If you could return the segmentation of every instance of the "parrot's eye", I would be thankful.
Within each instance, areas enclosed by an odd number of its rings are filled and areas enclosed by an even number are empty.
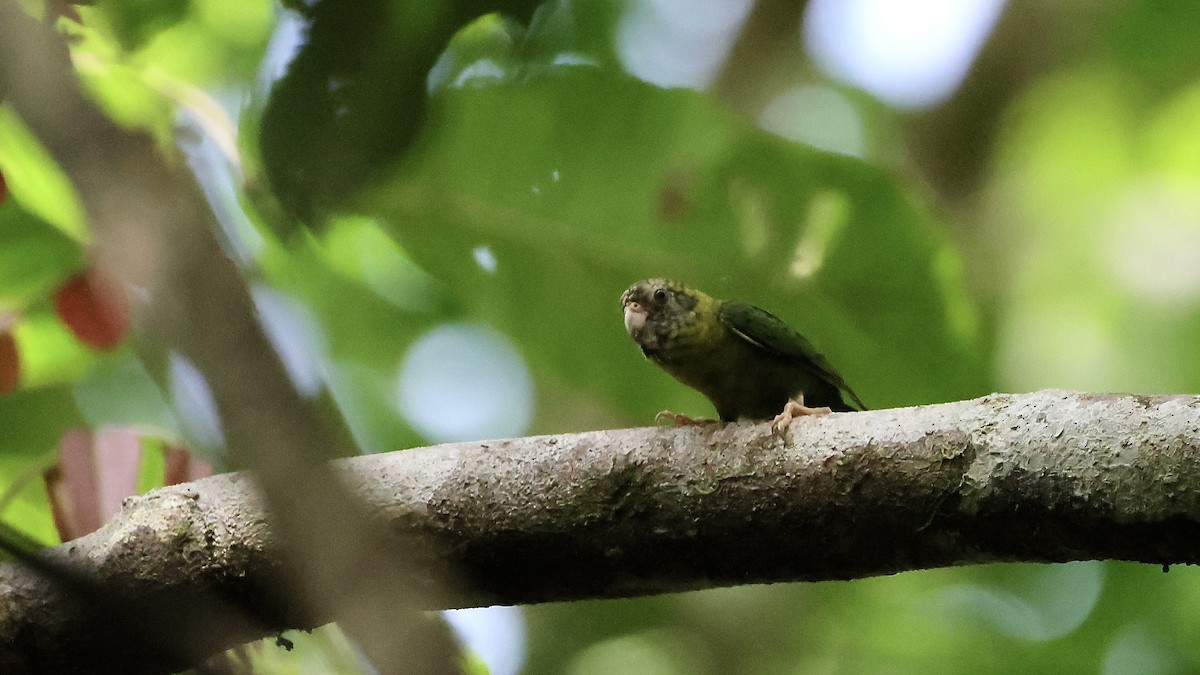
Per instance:
[[[667,298],[667,293],[664,289],[660,288],[655,290],[653,296],[656,303],[661,304],[665,302]]]

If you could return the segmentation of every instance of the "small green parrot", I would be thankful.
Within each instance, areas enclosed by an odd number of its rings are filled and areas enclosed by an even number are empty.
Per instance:
[[[670,280],[658,278],[638,281],[621,296],[625,328],[647,357],[684,384],[701,392],[713,403],[722,422],[741,418],[772,419],[775,430],[786,428],[795,416],[855,410],[843,396],[865,411],[866,406],[811,343],[772,314],[749,304],[714,299],[705,293]],[[702,421],[664,411],[659,415],[683,425]]]

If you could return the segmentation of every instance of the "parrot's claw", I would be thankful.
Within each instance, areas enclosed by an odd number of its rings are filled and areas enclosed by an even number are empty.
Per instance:
[[[714,420],[703,418],[694,418],[667,410],[663,410],[656,415],[655,420],[656,426],[665,420],[677,426],[697,426],[714,423]]]
[[[787,429],[795,417],[828,414],[832,412],[831,408],[826,406],[818,407],[809,407],[803,404],[803,396],[801,395],[785,404],[784,410],[775,417],[771,425],[772,432],[780,433]]]

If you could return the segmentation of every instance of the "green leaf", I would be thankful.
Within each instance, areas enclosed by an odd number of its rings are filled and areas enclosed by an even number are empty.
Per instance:
[[[305,220],[342,205],[410,146],[425,116],[427,75],[451,36],[469,20],[500,8],[524,19],[537,3],[529,1],[489,2],[428,2],[421,0],[344,3],[323,1],[304,12],[311,20],[306,41],[282,78],[274,86],[258,127],[263,166],[279,200],[292,215]]]
[[[101,4],[103,12],[122,47],[127,51],[131,51],[143,45],[162,31],[174,25],[183,19],[187,13],[191,3],[187,0],[118,0]]]
[[[82,425],[82,421],[74,405],[70,390],[66,386],[14,392],[0,397],[0,427],[6,431],[0,435],[0,457],[20,457],[22,462],[27,462],[56,447],[60,437],[67,429]]]
[[[57,456],[47,453],[45,465],[16,460],[0,455],[0,485],[5,486],[3,508],[0,512],[1,528],[15,531],[11,537],[22,544],[34,544],[38,546],[56,545],[60,540],[42,479],[42,470]]]
[[[722,297],[735,297],[765,307],[807,335],[872,407],[934,402],[985,393],[988,388],[973,309],[964,295],[957,256],[931,218],[914,204],[891,176],[863,162],[814,150],[762,132],[697,92],[661,89],[594,67],[548,69],[519,83],[445,90],[434,102],[427,131],[405,163],[366,200],[367,208],[385,222],[415,260],[447,283],[472,312],[515,336],[544,371],[642,416],[671,402],[672,383],[643,362],[623,331],[616,300],[629,283],[648,276],[674,276]]]
[[[395,391],[399,365],[408,346],[424,331],[457,311],[446,298],[446,292],[432,277],[420,270],[374,222],[363,218],[345,218],[334,221],[320,239],[305,232],[290,249],[270,248],[262,258],[264,273],[274,287],[303,302],[319,323],[327,353],[320,355],[325,382],[361,449],[370,452],[388,451],[419,444],[420,438],[397,412]]]
[[[182,435],[182,429],[158,385],[130,347],[124,347],[118,353],[98,359],[95,367],[74,383],[73,392],[79,409],[92,429],[108,425],[130,425],[178,438]]]
[[[22,307],[50,295],[55,287],[83,265],[83,250],[78,241],[24,208],[22,201],[15,199],[0,206],[0,308]]]
[[[76,241],[85,242],[86,236],[82,206],[72,184],[45,149],[7,105],[0,104],[0,169],[15,200],[42,220],[56,227]]]
[[[14,329],[21,360],[22,384],[23,388],[34,388],[68,383],[84,375],[96,363],[96,353],[81,342],[62,321],[58,315],[49,311],[26,313]]]

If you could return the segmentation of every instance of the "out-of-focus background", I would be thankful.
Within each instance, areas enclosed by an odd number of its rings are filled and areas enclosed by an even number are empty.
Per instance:
[[[617,297],[635,279],[666,275],[768,308],[809,336],[872,407],[906,406],[1046,387],[1149,393],[1200,390],[1200,5],[1182,0],[1042,3],[1029,0],[562,0],[479,3],[175,0],[48,6],[71,41],[75,69],[114,120],[153,133],[164,152],[193,169],[222,224],[221,240],[247,276],[263,322],[298,387],[338,411],[363,453],[442,442],[649,424],[658,409],[711,416],[707,402],[646,363],[623,331]],[[851,582],[734,588],[642,599],[451,612],[447,617],[493,674],[1192,672],[1200,668],[1200,578],[1193,572],[1102,561],[1053,566],[1003,565],[922,572]],[[62,501],[121,475],[134,490],[224,466],[203,398],[184,364],[152,377],[88,265],[87,227],[69,183],[15,115],[0,104],[0,516],[5,526],[45,545],[85,530]],[[254,657],[261,672],[359,672],[353,653],[333,629],[297,638],[294,653],[263,646]],[[62,464],[71,456],[96,459],[83,477]]]

